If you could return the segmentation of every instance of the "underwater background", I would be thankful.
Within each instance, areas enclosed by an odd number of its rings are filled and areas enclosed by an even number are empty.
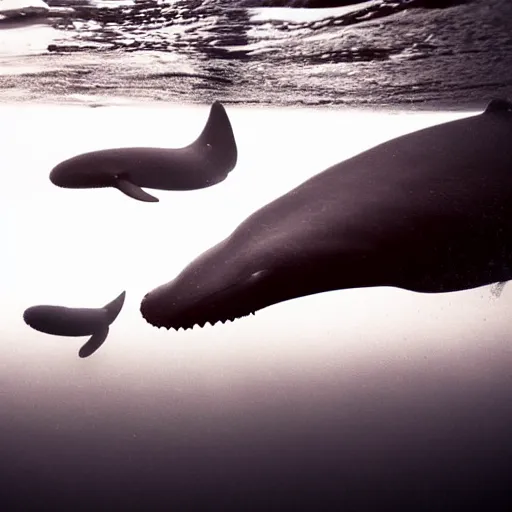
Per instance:
[[[328,167],[384,141],[429,126],[480,113],[492,97],[512,97],[512,2],[507,0],[330,2],[241,0],[167,1],[0,0],[0,319],[0,510],[139,511],[265,511],[376,510],[453,511],[472,507],[483,511],[511,510],[512,433],[512,286],[489,286],[448,294],[420,294],[386,287],[335,291],[277,304],[238,321],[184,331],[155,329],[138,312],[143,294],[172,279],[199,254],[229,235],[248,215]],[[198,137],[214,99],[225,105],[238,145],[238,163],[225,181],[207,189],[187,192],[153,191],[160,203],[139,203],[115,190],[65,190],[54,186],[47,176],[56,163],[85,151],[130,146],[181,147]],[[125,290],[127,300],[104,345],[87,360],[76,355],[86,339],[45,335],[26,326],[22,311],[37,304],[100,308]]]

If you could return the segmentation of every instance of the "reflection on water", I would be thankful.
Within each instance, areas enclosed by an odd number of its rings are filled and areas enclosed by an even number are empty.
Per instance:
[[[504,96],[512,93],[512,4],[506,0],[485,0],[438,2],[429,5],[451,5],[442,9],[415,8],[426,4],[417,0],[397,2],[372,0],[348,6],[324,9],[301,9],[250,7],[263,2],[176,0],[51,0],[47,6],[40,0],[18,0],[33,9],[21,19],[14,17],[3,0],[0,9],[12,14],[0,23],[0,86],[3,100],[81,101],[99,103],[145,99],[207,103],[216,99],[227,102],[291,105],[301,104],[316,105],[376,105],[481,106],[491,97]]]

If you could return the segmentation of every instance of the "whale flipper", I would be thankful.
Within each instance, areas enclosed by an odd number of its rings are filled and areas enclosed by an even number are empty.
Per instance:
[[[109,327],[105,326],[103,329],[95,333],[80,349],[78,354],[80,358],[84,358],[88,357],[94,353],[103,344],[107,337],[109,332]]]
[[[115,320],[119,314],[124,304],[126,292],[124,290],[118,297],[103,307],[103,309],[106,313],[107,319],[106,317],[107,322],[105,326],[92,335],[92,336],[81,348],[79,352],[79,358],[85,358],[91,355],[103,344],[107,337],[109,332],[109,327]]]
[[[138,186],[125,179],[117,177],[115,183],[115,187],[126,195],[137,200],[145,202],[159,202],[159,199],[146,192]]]

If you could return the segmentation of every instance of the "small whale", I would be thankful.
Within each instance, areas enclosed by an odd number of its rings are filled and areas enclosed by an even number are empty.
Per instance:
[[[116,299],[101,308],[71,308],[59,306],[44,305],[34,306],[25,310],[23,317],[25,322],[34,329],[45,333],[54,335],[76,337],[92,335],[88,341],[82,346],[79,352],[79,357],[86,358],[93,354],[105,341],[109,332],[109,327],[115,320],[123,307],[125,299],[124,290]]]
[[[140,307],[143,317],[154,326],[178,329],[236,319],[282,301],[333,290],[367,287],[388,286],[424,293],[452,292],[512,279],[512,103],[498,98],[490,102],[483,113],[431,127],[393,139],[329,168],[252,214],[228,237],[195,259],[174,279],[145,295]]]
[[[229,119],[223,105],[217,101],[212,104],[208,120],[202,132],[194,142],[187,146],[175,149],[145,147],[108,149],[81,154],[60,163],[50,172],[50,179],[53,184],[65,188],[116,188],[133,199],[146,202],[158,202],[158,199],[145,191],[140,187],[155,189],[181,191],[202,189],[222,182],[237,163],[237,146]]]

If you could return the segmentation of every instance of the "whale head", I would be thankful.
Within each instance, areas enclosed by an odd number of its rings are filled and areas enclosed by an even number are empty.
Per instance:
[[[250,217],[230,236],[200,255],[185,267],[173,280],[156,288],[145,295],[140,306],[140,312],[147,322],[154,326],[177,330],[181,328],[185,329],[234,320],[251,315],[260,310],[272,305],[295,298],[335,289],[343,284],[351,284],[346,272],[336,273],[333,269],[340,267],[336,253],[329,245],[330,241],[313,237],[304,230],[283,229],[279,222],[272,228],[266,224],[257,225]],[[257,211],[254,220],[262,213]],[[353,264],[353,268],[357,269],[357,264]]]
[[[46,331],[47,329],[46,323],[49,316],[52,317],[55,313],[54,309],[50,306],[34,306],[29,308],[24,311],[23,318],[26,324],[35,329],[42,331]]]
[[[81,154],[66,160],[60,163],[51,170],[49,178],[51,182],[58,187],[74,189],[91,188],[104,188],[113,186],[115,181],[115,177],[109,169],[109,164],[108,157],[100,152],[94,152]]]
[[[198,325],[202,327],[207,323],[213,324],[243,317],[253,313],[258,307],[258,300],[261,296],[268,272],[263,269],[258,270],[255,264],[248,261],[244,263],[240,257],[236,262],[236,255],[229,252],[228,243],[224,241],[205,252],[193,261],[178,275],[171,281],[147,293],[141,303],[140,312],[147,322],[157,327],[164,327],[168,329],[188,329]]]
[[[280,302],[330,289],[339,285],[329,268],[333,262],[327,261],[332,255],[324,242],[307,229],[295,226],[295,221],[276,215],[275,206],[271,204],[255,212],[237,227],[231,235],[201,254],[190,263],[171,281],[147,293],[141,302],[140,311],[146,321],[154,326],[177,330],[181,328],[185,329],[234,320],[251,315],[257,311]]]

